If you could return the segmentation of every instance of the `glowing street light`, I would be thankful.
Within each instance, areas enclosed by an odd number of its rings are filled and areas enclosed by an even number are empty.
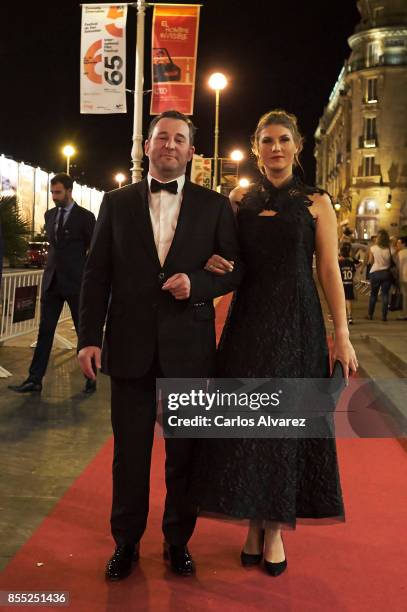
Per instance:
[[[63,147],[62,151],[65,156],[66,156],[67,160],[66,172],[69,174],[70,168],[70,159],[76,152],[73,146],[71,145],[67,145]]]
[[[239,186],[243,188],[245,188],[249,187],[250,183],[250,181],[246,178],[241,178],[239,181]]]
[[[216,95],[215,102],[215,120],[214,143],[214,162],[213,189],[216,190],[218,181],[218,164],[219,156],[218,152],[219,132],[219,113],[220,91],[225,88],[227,84],[227,80],[225,76],[221,73],[213,73],[210,77],[208,83],[210,87],[214,90]]]
[[[242,151],[238,150],[234,150],[231,154],[231,159],[234,161],[240,162],[243,158],[243,154]]]
[[[115,179],[118,184],[119,188],[123,187],[122,186],[122,184],[126,178],[124,174],[122,173],[118,173],[115,175]]]
[[[242,160],[244,156],[242,151],[241,151],[237,149],[232,151],[231,155],[231,159],[236,162],[237,174],[236,179],[238,183],[239,181],[239,164],[241,160]]]
[[[340,202],[336,202],[334,205],[335,210],[338,211],[340,210],[341,206]]]

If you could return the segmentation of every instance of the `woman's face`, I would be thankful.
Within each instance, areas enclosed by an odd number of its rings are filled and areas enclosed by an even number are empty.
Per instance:
[[[258,150],[261,162],[264,166],[266,174],[280,174],[291,173],[293,167],[295,155],[298,151],[298,147],[295,143],[292,133],[286,126],[276,124],[266,126],[262,129],[259,135],[258,146]]]

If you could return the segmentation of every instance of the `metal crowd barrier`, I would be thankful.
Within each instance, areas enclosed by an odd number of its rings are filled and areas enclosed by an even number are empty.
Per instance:
[[[0,346],[4,342],[16,337],[25,335],[38,330],[40,318],[40,302],[43,274],[43,270],[26,270],[28,271],[4,272],[3,275],[0,296],[0,307],[1,311],[0,328]],[[22,287],[30,287],[37,286],[37,292],[34,317],[27,320],[17,322],[13,322],[15,309],[16,289]],[[56,332],[55,338],[65,349],[73,349],[74,345]],[[65,303],[60,317],[59,322],[68,320],[71,316],[67,302]],[[0,365],[0,377],[5,377],[13,375]],[[35,341],[31,346],[35,346]]]

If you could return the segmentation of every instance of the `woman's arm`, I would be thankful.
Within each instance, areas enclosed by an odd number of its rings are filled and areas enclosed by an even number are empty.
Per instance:
[[[313,204],[310,210],[316,218],[316,263],[318,278],[327,301],[334,324],[334,345],[332,357],[332,362],[339,360],[343,365],[346,379],[349,374],[349,369],[356,371],[358,365],[356,355],[349,338],[349,332],[347,322],[344,290],[338,264],[337,243],[337,225],[336,216],[329,197],[325,194],[312,196]]]

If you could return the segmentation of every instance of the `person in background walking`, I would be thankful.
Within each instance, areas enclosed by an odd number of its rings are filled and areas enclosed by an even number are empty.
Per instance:
[[[354,277],[358,263],[356,259],[351,256],[351,244],[346,242],[342,244],[340,250],[339,265],[344,289],[348,324],[353,324],[352,311],[352,302],[355,298],[354,293]]]
[[[372,235],[369,239],[366,251],[363,259],[362,266],[360,270],[360,272],[361,276],[366,268],[366,271],[365,276],[366,280],[370,280],[369,279],[370,272],[372,265],[369,261],[369,257],[371,248],[376,242],[377,237],[376,235]]]
[[[40,323],[37,342],[27,379],[18,385],[9,385],[10,389],[18,393],[38,393],[42,391],[42,383],[47,367],[57,324],[65,301],[68,303],[76,330],[78,330],[79,306],[79,298],[82,275],[96,220],[92,212],[78,205],[72,198],[73,180],[67,173],[60,173],[51,178],[51,195],[56,207],[45,212],[45,227],[50,247],[42,284]],[[92,394],[96,389],[96,382],[88,377],[83,392]]]
[[[399,238],[397,245],[397,253],[395,258],[397,266],[398,272],[398,280],[403,302],[402,306],[402,310],[398,320],[407,320],[407,236],[402,236],[404,237]]]
[[[371,291],[369,303],[367,319],[372,321],[379,291],[381,288],[382,302],[382,321],[387,321],[387,317],[389,300],[389,293],[392,282],[392,277],[390,272],[390,268],[392,263],[392,258],[390,248],[390,240],[388,232],[383,229],[378,231],[376,244],[370,248],[369,263],[372,264],[369,277],[371,284]]]

